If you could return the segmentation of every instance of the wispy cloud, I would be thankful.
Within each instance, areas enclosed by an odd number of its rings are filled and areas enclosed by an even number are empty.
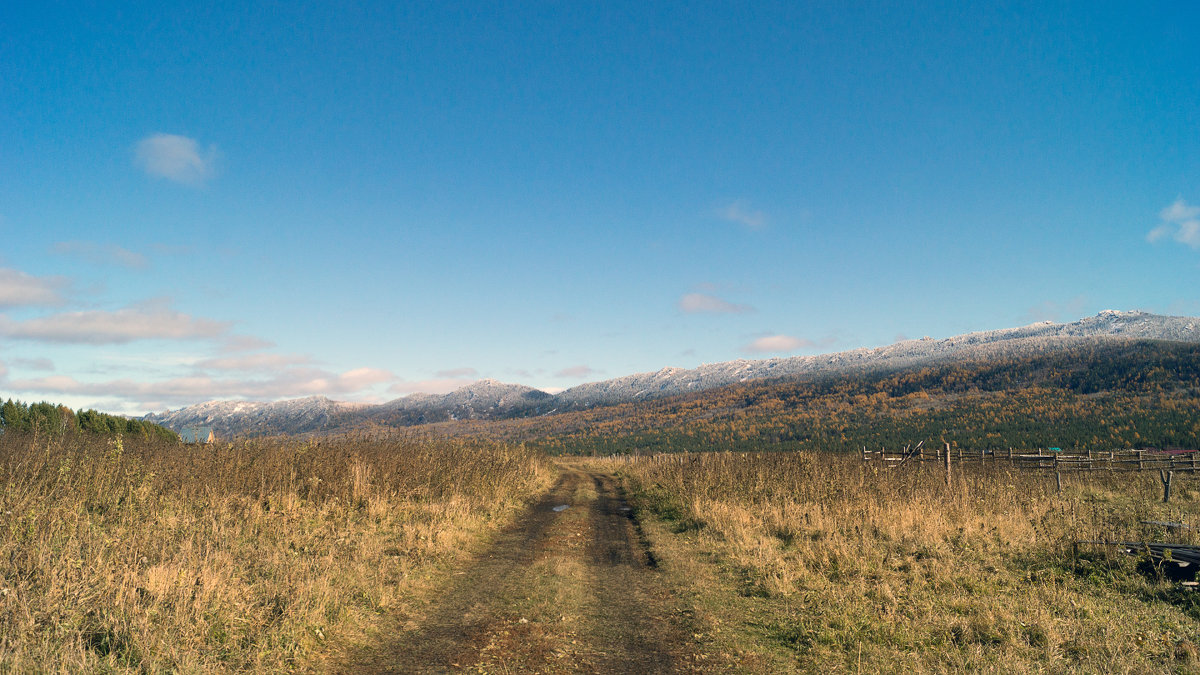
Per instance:
[[[54,253],[73,257],[97,264],[114,265],[135,269],[143,269],[149,266],[145,255],[130,251],[114,244],[102,244],[94,242],[78,241],[67,241],[54,244],[51,249]]]
[[[15,358],[10,361],[14,366],[25,369],[39,371],[52,371],[56,369],[51,359],[41,358]]]
[[[555,377],[564,378],[583,378],[597,373],[598,371],[589,366],[583,364],[565,368],[560,370],[555,373]]]
[[[393,394],[404,395],[417,393],[432,394],[446,394],[478,381],[479,373],[474,367],[456,367],[437,371],[434,378],[423,380],[398,380],[389,386],[388,391]]]
[[[732,303],[715,296],[703,293],[689,293],[682,296],[677,303],[678,308],[685,313],[745,313],[752,312],[753,308],[747,305]]]
[[[7,268],[0,268],[0,308],[40,306],[45,307],[62,305],[65,301],[60,292],[70,283],[63,277],[37,277],[18,270]]]
[[[311,357],[303,355],[289,354],[269,354],[264,353],[230,357],[226,357],[207,359],[196,362],[193,367],[202,370],[248,371],[265,371],[276,370],[297,365],[304,365],[312,363]]]
[[[445,394],[454,391],[475,381],[474,377],[444,377],[432,379],[415,381],[401,380],[389,386],[388,391],[393,394],[404,395],[417,393],[436,394]]]
[[[231,353],[255,351],[262,349],[267,349],[276,346],[274,342],[268,341],[257,337],[245,335],[231,335],[223,337],[219,347],[222,352]]]
[[[1159,213],[1160,224],[1148,232],[1147,240],[1152,243],[1169,238],[1189,246],[1195,249],[1200,249],[1200,206],[1190,205],[1180,198]]]
[[[1174,203],[1160,211],[1160,218],[1165,221],[1170,222],[1180,222],[1197,218],[1200,214],[1200,207],[1189,205],[1180,197]]]
[[[47,394],[115,398],[152,403],[141,403],[143,409],[156,409],[168,405],[185,405],[212,399],[240,398],[270,400],[316,395],[340,395],[357,394],[375,385],[395,379],[388,371],[371,368],[359,368],[340,373],[304,368],[294,368],[281,371],[273,377],[259,379],[215,378],[207,376],[180,377],[157,381],[141,381],[127,378],[94,382],[82,382],[71,376],[60,375],[9,381],[6,386],[12,390]]]
[[[750,208],[746,202],[738,200],[718,210],[716,215],[725,220],[743,225],[748,228],[756,230],[765,228],[768,223],[768,218],[764,212]]]
[[[388,371],[382,369],[363,367],[344,372],[335,377],[330,391],[356,391],[394,380],[396,376]]]
[[[202,150],[196,140],[184,136],[161,133],[156,133],[138,142],[135,149],[135,164],[150,175],[165,178],[188,186],[200,186],[213,176],[218,155],[215,145]]]
[[[119,344],[149,339],[181,340],[219,337],[230,328],[232,323],[194,317],[171,309],[161,302],[154,302],[113,311],[98,310],[61,313],[20,321],[0,315],[0,335],[11,338],[52,343],[97,344]]]
[[[786,353],[803,349],[813,348],[819,345],[811,340],[781,334],[759,337],[741,348],[743,352],[755,354],[768,353]]]

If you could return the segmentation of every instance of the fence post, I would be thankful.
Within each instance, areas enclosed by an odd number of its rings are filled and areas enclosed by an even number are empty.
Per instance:
[[[1057,493],[1061,494],[1062,490],[1061,475],[1059,468],[1059,455],[1054,455],[1053,459],[1053,463],[1055,471],[1056,485]]]
[[[946,476],[946,483],[948,487],[951,485],[951,475],[950,452],[950,445],[947,441],[945,444],[945,453],[944,457]]]

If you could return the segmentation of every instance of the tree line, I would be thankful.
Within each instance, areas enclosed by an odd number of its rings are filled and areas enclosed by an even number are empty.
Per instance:
[[[28,433],[43,433],[51,435],[59,435],[67,433],[86,433],[108,435],[125,435],[168,440],[178,440],[178,434],[155,423],[100,412],[90,409],[76,412],[66,406],[46,402],[26,403],[10,398],[0,405],[0,430],[5,432]]]

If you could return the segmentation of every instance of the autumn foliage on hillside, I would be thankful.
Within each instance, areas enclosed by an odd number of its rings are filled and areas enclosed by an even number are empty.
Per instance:
[[[695,394],[503,423],[491,432],[539,445],[552,453],[598,454],[716,449],[816,449],[849,451],[884,446],[893,448],[924,440],[971,448],[1058,447],[1071,449],[1129,447],[1200,447],[1200,345],[1141,341],[1119,346],[1083,347],[1030,357],[951,364],[869,376],[841,376],[818,379],[751,382]]]

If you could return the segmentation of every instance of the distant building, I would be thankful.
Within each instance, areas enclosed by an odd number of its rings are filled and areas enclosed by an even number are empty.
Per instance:
[[[211,427],[187,427],[180,432],[180,438],[184,443],[207,444],[215,442],[215,436]]]

